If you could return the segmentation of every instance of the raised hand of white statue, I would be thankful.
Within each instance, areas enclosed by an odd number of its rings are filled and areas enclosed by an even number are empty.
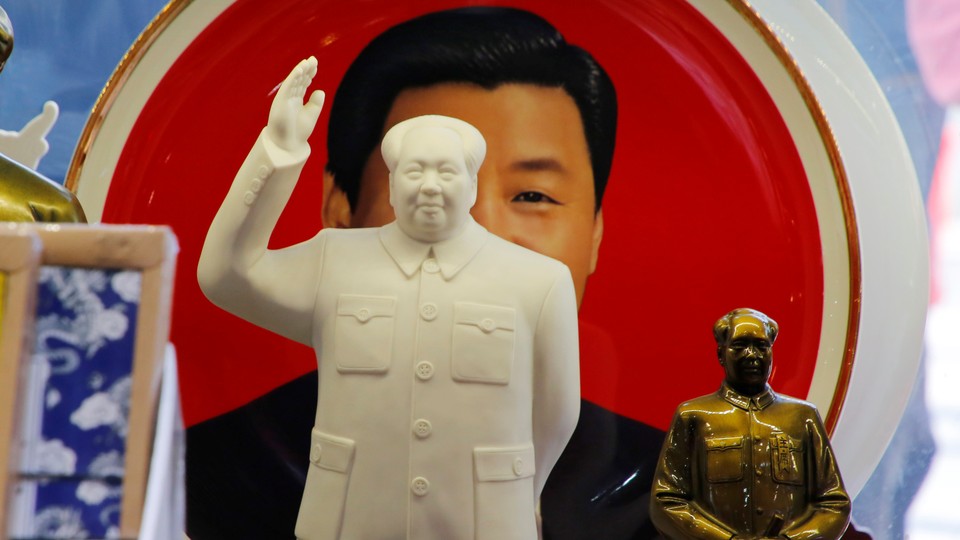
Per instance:
[[[0,153],[35,171],[41,159],[49,151],[49,144],[46,139],[58,117],[59,111],[58,105],[52,101],[48,101],[44,104],[42,113],[31,119],[19,132],[13,132],[0,130]]]
[[[311,56],[298,64],[281,84],[271,106],[265,135],[280,149],[295,155],[301,155],[309,151],[308,138],[314,130],[324,102],[325,94],[319,90],[313,92],[308,101],[304,103],[306,91],[317,72],[317,59]]]

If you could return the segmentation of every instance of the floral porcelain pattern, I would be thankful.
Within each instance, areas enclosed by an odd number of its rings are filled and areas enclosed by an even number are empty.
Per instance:
[[[28,404],[25,408],[24,435],[19,482],[13,509],[10,536],[14,538],[118,538],[125,445],[130,400],[133,347],[142,275],[137,271],[70,268],[50,266],[40,269],[35,341],[26,393]]]

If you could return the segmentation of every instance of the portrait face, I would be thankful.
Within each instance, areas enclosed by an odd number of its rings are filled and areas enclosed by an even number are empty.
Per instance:
[[[765,326],[762,321],[751,315],[739,315],[733,319],[729,339],[722,349],[721,362],[725,370],[726,382],[740,393],[752,395],[762,391],[770,375],[772,364],[772,344]]]
[[[476,199],[476,183],[469,173],[465,160],[462,140],[455,131],[441,127],[421,127],[412,129],[403,136],[395,169],[390,175],[390,203],[394,210],[398,225],[406,234],[415,239],[426,242],[434,242],[450,238],[460,231],[467,220],[467,216]]]
[[[595,268],[602,232],[602,216],[595,211],[593,174],[579,112],[572,98],[561,89],[522,84],[507,84],[488,90],[471,84],[445,83],[425,88],[408,89],[398,96],[387,118],[384,132],[400,121],[427,114],[438,114],[461,119],[475,126],[483,135],[487,144],[486,157],[478,173],[477,201],[471,212],[476,220],[494,234],[515,243],[559,260],[571,269],[579,304],[588,278]],[[325,197],[324,227],[367,227],[384,225],[395,218],[389,203],[387,167],[378,153],[370,156],[364,169],[358,203],[352,212],[342,193]]]

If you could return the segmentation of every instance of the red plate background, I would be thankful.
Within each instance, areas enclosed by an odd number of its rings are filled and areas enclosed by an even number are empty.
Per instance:
[[[597,272],[590,279],[581,312],[583,397],[618,412],[664,429],[678,402],[714,390],[722,378],[710,329],[716,318],[734,307],[749,306],[766,312],[781,323],[772,384],[780,391],[803,398],[808,391],[817,356],[823,311],[823,271],[819,232],[809,184],[786,126],[754,72],[716,29],[686,3],[669,0],[585,2],[532,1],[488,3],[431,0],[422,2],[289,0],[280,5],[238,0],[200,34],[168,71],[142,111],[122,151],[102,216],[102,222],[171,224],[180,239],[181,246],[171,339],[178,348],[185,421],[190,425],[233,408],[315,367],[313,351],[242,322],[209,304],[196,286],[195,269],[204,234],[238,167],[265,122],[274,88],[300,58],[315,54],[321,67],[314,84],[332,93],[351,60],[370,39],[396,23],[429,11],[470,4],[510,5],[534,11],[552,22],[570,41],[590,51],[611,75],[619,95],[620,119],[615,160],[604,203],[605,234]],[[304,240],[320,229],[321,173],[325,158],[325,112],[311,141],[315,150],[271,243],[273,248]]]

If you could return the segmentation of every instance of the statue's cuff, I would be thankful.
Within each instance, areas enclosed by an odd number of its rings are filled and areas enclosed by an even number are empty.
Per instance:
[[[259,141],[263,146],[267,156],[270,161],[275,168],[282,168],[300,165],[304,163],[311,153],[311,149],[308,143],[304,142],[301,148],[295,151],[286,150],[280,147],[267,135],[266,128],[260,134]]]

